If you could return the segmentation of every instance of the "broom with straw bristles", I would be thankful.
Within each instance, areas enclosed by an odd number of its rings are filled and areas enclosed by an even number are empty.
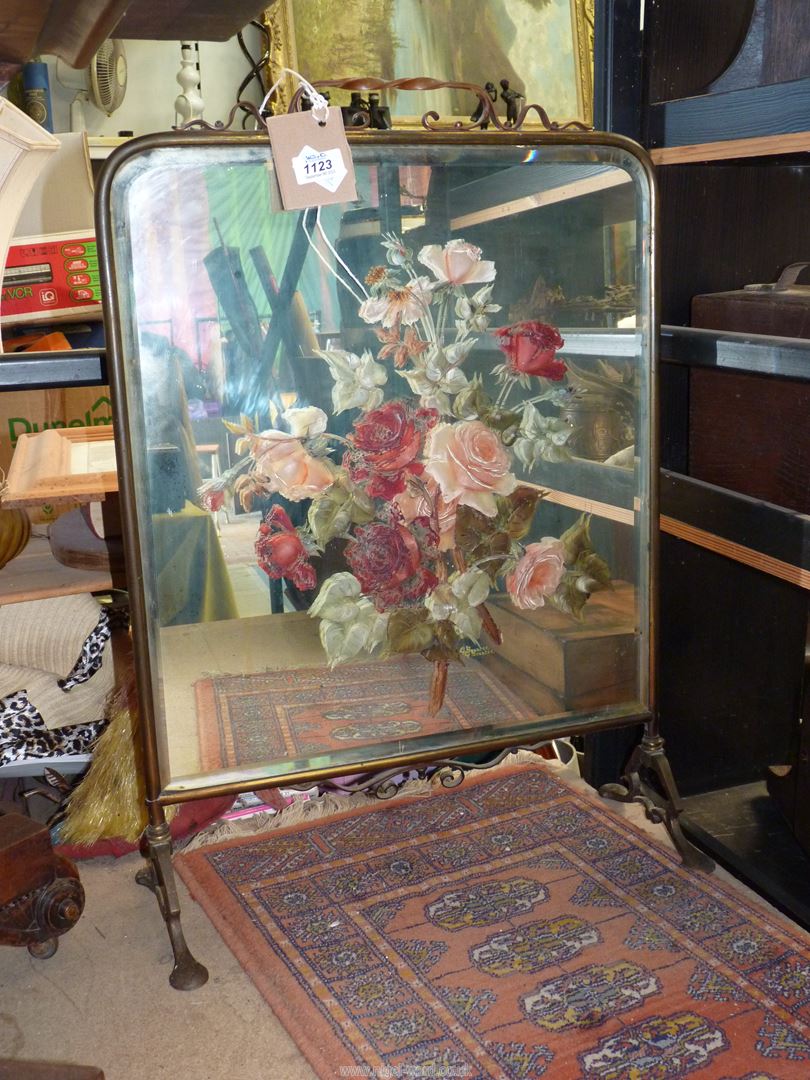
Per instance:
[[[68,800],[65,820],[60,833],[60,841],[88,847],[103,839],[120,839],[136,844],[147,825],[138,706],[133,667],[130,662],[121,683],[111,696],[108,708],[109,723],[96,743],[90,770]]]

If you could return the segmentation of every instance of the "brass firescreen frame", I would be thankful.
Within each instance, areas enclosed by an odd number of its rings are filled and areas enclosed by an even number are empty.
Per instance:
[[[444,750],[369,758],[346,767],[306,769],[274,777],[253,769],[247,779],[187,790],[172,789],[161,774],[151,668],[147,637],[146,603],[136,511],[135,468],[127,434],[129,422],[126,388],[126,359],[119,316],[116,269],[112,254],[113,221],[111,207],[112,185],[120,167],[150,150],[186,147],[267,147],[266,134],[188,131],[143,136],[118,148],[105,165],[97,191],[96,224],[100,262],[120,486],[124,546],[128,570],[135,672],[139,700],[148,822],[143,848],[150,863],[137,879],[156,893],[174,950],[175,965],[169,980],[176,988],[191,989],[207,980],[207,972],[190,954],[180,926],[179,905],[171,864],[171,842],[164,806],[217,795],[233,795],[259,787],[311,785],[351,772],[371,772],[377,775],[368,786],[383,798],[392,793],[391,776],[405,769],[437,764],[440,783],[452,787],[464,778],[457,755],[489,750],[494,752],[535,747],[554,738],[644,724],[644,734],[619,784],[606,785],[602,793],[621,800],[641,802],[652,820],[665,823],[686,863],[708,870],[712,863],[684,839],[678,820],[682,807],[665,753],[658,725],[656,690],[657,682],[658,468],[658,358],[657,199],[653,165],[643,148],[622,136],[589,132],[471,132],[355,131],[348,133],[351,146],[457,146],[462,138],[467,146],[517,146],[528,149],[550,146],[587,146],[615,148],[635,157],[641,166],[650,192],[649,234],[644,237],[651,265],[647,299],[650,316],[650,414],[649,513],[645,540],[648,552],[646,585],[649,605],[649,642],[648,665],[649,708],[584,720],[561,717],[536,724],[522,741],[514,734],[455,745],[453,758]],[[655,786],[645,783],[649,776],[655,776]]]

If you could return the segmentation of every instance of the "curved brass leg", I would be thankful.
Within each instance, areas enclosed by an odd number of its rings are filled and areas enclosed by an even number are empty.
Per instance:
[[[600,796],[624,802],[636,802],[644,807],[647,818],[656,823],[664,824],[685,866],[711,873],[715,867],[713,860],[689,841],[683,832],[679,820],[683,807],[664,747],[664,740],[652,723],[647,725],[643,737],[629,759],[620,783],[605,784],[599,790]],[[644,780],[651,773],[657,777],[661,793]]]
[[[205,984],[208,979],[208,970],[194,958],[186,943],[180,920],[180,906],[171,859],[171,838],[168,823],[164,819],[161,823],[148,826],[144,835],[144,852],[149,864],[136,874],[136,882],[149,888],[155,895],[166,925],[174,957],[174,964],[169,980],[173,988],[181,990],[193,990]]]

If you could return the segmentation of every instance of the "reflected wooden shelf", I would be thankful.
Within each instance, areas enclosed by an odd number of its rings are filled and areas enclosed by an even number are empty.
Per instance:
[[[129,137],[111,136],[88,136],[88,144],[89,154],[91,161],[95,161],[106,160],[115,149],[129,140]]]
[[[474,181],[454,190],[453,195],[454,204],[465,207],[464,213],[451,219],[450,226],[452,230],[464,229],[490,221],[602,192],[612,188],[616,190],[616,198],[602,204],[602,214],[613,220],[623,220],[629,213],[634,190],[630,175],[622,169],[614,166],[604,166],[572,164],[548,166],[546,180],[539,191],[535,176],[518,166],[498,174],[497,178],[489,177]],[[504,202],[503,195],[504,187],[510,191],[510,198]]]
[[[113,587],[113,580],[108,570],[81,570],[61,565],[52,555],[47,538],[33,537],[22,553],[0,570],[0,605],[15,603],[52,597],[104,591]]]

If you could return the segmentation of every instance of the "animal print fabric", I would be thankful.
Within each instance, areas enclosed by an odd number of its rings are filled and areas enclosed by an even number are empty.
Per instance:
[[[49,730],[37,710],[28,699],[26,689],[22,689],[0,699],[0,766],[30,758],[45,758],[54,756],[82,754],[90,750],[105,727],[108,720],[103,719],[91,723]],[[83,644],[78,660],[66,678],[58,681],[60,688],[66,692],[74,686],[87,681],[99,670],[111,635],[108,613],[102,609],[96,626]]]

